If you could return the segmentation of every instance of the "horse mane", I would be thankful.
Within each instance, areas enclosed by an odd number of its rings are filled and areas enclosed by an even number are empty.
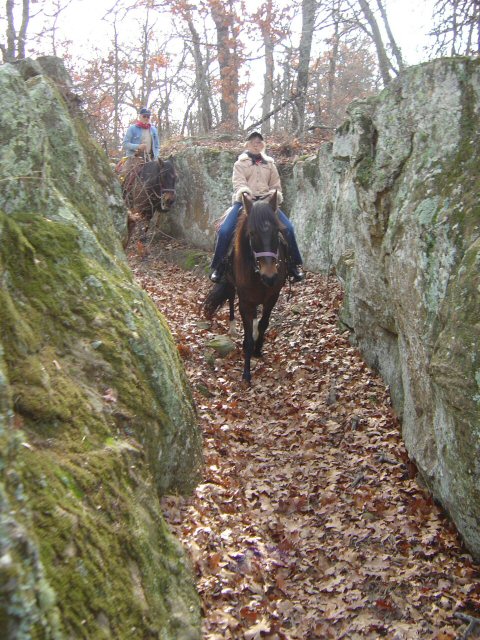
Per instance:
[[[161,172],[170,173],[176,178],[178,177],[177,174],[173,156],[169,156],[168,158],[164,159],[160,158],[154,162],[159,163],[161,168]]]
[[[171,170],[174,172],[175,172],[175,166],[172,158],[168,158],[166,159],[162,159],[163,165],[166,169]]]
[[[242,210],[237,222],[234,238],[234,251],[235,255],[241,255],[243,247],[247,238],[246,229],[247,221],[248,217],[246,213]]]
[[[277,214],[268,201],[264,200],[260,200],[253,203],[250,213],[248,214],[243,210],[238,220],[234,237],[234,255],[236,259],[237,278],[241,272],[247,271],[253,262],[253,255],[250,249],[248,231],[256,232],[260,232],[265,223],[271,224],[280,231],[284,230],[284,226],[280,221]]]

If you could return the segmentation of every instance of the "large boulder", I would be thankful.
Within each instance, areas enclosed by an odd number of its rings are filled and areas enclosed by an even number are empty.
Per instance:
[[[194,407],[180,359],[166,323],[147,296],[134,281],[126,263],[121,242],[126,232],[126,215],[119,188],[104,155],[91,140],[84,125],[68,77],[57,59],[0,66],[0,324],[0,637],[15,640],[34,638],[199,639],[200,610],[193,580],[182,551],[163,521],[158,496],[167,491],[190,491],[198,478],[201,445]]]
[[[308,267],[325,272],[333,268],[345,284],[345,298],[341,318],[370,365],[378,369],[390,387],[395,406],[402,419],[404,440],[425,481],[453,519],[472,554],[480,559],[480,208],[479,203],[480,181],[480,60],[444,59],[408,69],[376,98],[354,102],[332,144],[323,147],[318,154],[297,163],[294,177],[287,188],[295,194],[293,219]]]
[[[160,214],[155,221],[156,227],[173,234],[204,250],[213,249],[215,237],[215,223],[231,205],[232,185],[231,181],[233,164],[241,151],[241,144],[238,152],[191,145],[175,155],[175,162],[178,175],[177,198],[175,205],[168,214]]]

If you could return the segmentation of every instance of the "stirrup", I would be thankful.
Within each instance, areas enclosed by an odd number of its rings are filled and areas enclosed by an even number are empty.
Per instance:
[[[288,272],[289,277],[295,282],[299,282],[303,280],[305,276],[303,271],[301,265],[295,265],[291,264],[293,265],[289,265]]]

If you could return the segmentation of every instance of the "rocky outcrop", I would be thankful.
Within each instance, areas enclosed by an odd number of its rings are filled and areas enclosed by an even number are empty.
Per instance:
[[[92,142],[77,110],[77,101],[59,61],[49,59],[0,67],[0,324],[0,638],[22,640],[32,638],[199,639],[200,609],[193,582],[182,551],[163,521],[158,496],[167,491],[188,491],[196,482],[200,460],[200,439],[191,397],[181,363],[166,323],[144,292],[135,283],[125,261],[120,239],[126,234],[126,215],[118,185],[105,158]]]
[[[220,218],[231,203],[232,187],[231,183],[232,167],[242,149],[242,143],[240,143],[238,152],[195,146],[190,146],[175,156],[175,163],[178,175],[177,190],[177,199],[175,205],[168,214],[161,214],[155,219],[156,227],[168,232],[191,243],[197,247],[210,251],[214,247],[215,221]]]
[[[331,145],[322,148],[317,155],[298,162],[288,190],[295,194],[293,219],[308,268],[321,271],[335,270],[345,285],[345,300],[341,317],[369,364],[378,369],[391,389],[394,404],[402,419],[404,440],[426,483],[454,520],[470,551],[480,559],[480,208],[478,203],[480,154],[480,60],[445,59],[408,69],[376,98],[351,104],[347,119]]]

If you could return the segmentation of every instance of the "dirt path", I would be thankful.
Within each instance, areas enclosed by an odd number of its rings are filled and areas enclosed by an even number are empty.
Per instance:
[[[198,310],[209,286],[204,274],[184,271],[168,260],[171,255],[181,255],[181,246],[171,241],[146,252],[142,245],[132,246],[129,259],[137,278],[168,320],[191,382],[204,439],[205,464],[204,479],[192,498],[169,497],[164,500],[166,518],[190,554],[204,606],[204,639],[337,639],[448,640],[480,637],[473,632],[463,636],[468,625],[457,614],[480,617],[479,567],[473,564],[452,526],[418,483],[415,466],[408,461],[384,383],[363,364],[359,355],[336,326],[341,293],[334,281],[309,273],[304,283],[294,286],[289,300],[286,289],[273,313],[262,361],[256,361],[251,388],[241,385],[241,338],[237,338],[237,349],[225,359],[214,359],[205,344],[214,334],[227,332],[226,309],[208,329]]]

